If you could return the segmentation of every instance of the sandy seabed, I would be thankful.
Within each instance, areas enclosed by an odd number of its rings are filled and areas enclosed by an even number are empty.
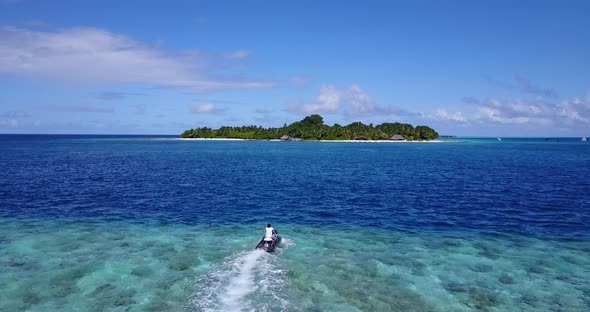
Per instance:
[[[136,223],[132,222],[96,222],[45,220],[0,220],[0,311],[296,311],[429,311],[433,312],[518,311],[588,311],[590,300],[588,241],[543,239],[514,235],[491,236],[461,233],[411,233],[349,226],[322,228],[284,224],[280,228],[284,241],[274,255],[252,249],[259,239],[260,227],[232,225],[222,226]]]

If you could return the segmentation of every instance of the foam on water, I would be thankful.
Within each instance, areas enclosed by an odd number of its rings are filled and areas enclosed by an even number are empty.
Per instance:
[[[253,271],[255,267],[259,262],[259,258],[264,255],[265,252],[261,250],[253,250],[242,255],[239,262],[235,265],[238,272],[236,276],[232,277],[229,284],[221,298],[223,303],[223,310],[232,311],[239,311],[243,305],[241,303],[244,297],[250,293],[255,291],[257,287],[254,282],[254,273]]]
[[[280,246],[282,247],[276,250],[278,251],[275,251],[279,254],[286,250],[295,246],[296,245],[294,241],[288,238],[282,238]]]
[[[274,255],[261,250],[256,250],[240,252],[225,259],[223,265],[197,278],[194,286],[195,290],[190,299],[187,310],[194,311],[285,311],[290,307],[290,303],[286,297],[285,287],[287,283],[286,278],[286,270],[281,267],[281,262],[279,256],[285,249],[278,248]]]

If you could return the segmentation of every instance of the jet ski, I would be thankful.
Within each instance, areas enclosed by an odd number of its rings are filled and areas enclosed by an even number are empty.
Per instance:
[[[257,245],[255,249],[261,249],[266,251],[267,252],[274,252],[279,243],[281,242],[282,238],[278,235],[276,231],[273,231],[272,241],[266,242],[268,241],[264,241],[264,235],[258,244]]]

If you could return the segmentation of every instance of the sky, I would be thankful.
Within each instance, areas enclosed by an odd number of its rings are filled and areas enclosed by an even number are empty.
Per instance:
[[[270,1],[64,1],[0,0],[0,133],[95,134],[178,134],[189,128],[252,125],[272,127],[291,123],[311,114],[321,114],[327,124],[402,122],[433,127],[439,134],[466,136],[590,136],[590,1]]]

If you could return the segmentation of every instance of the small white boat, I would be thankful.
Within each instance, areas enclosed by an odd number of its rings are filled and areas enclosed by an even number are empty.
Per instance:
[[[502,139],[501,138],[497,138],[498,141],[502,141]]]
[[[581,140],[582,142],[586,142],[587,140],[586,136],[585,138],[584,136]]]

